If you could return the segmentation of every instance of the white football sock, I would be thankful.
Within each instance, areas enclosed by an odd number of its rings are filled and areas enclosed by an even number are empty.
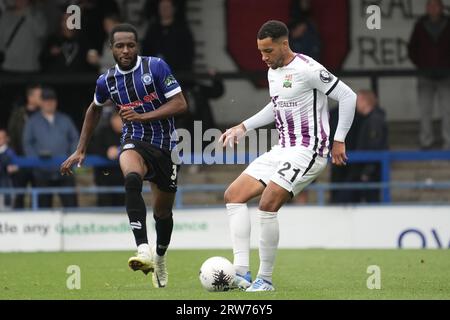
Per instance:
[[[257,277],[272,282],[272,276],[275,259],[279,241],[279,225],[278,221],[277,212],[267,212],[258,210],[258,215],[260,220],[260,224],[261,230],[260,229],[259,249],[260,265]]]
[[[228,203],[226,206],[229,218],[229,222],[234,258],[234,265],[238,274],[245,275],[249,270],[249,262],[250,240],[251,227],[250,216],[248,209],[247,204],[240,204]]]

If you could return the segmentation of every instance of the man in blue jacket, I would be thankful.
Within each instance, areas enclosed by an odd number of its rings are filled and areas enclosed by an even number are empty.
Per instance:
[[[54,90],[49,88],[42,89],[42,103],[40,111],[36,113],[30,118],[25,127],[23,141],[24,149],[26,157],[38,157],[42,159],[57,157],[65,157],[71,154],[76,148],[79,135],[77,130],[72,120],[66,115],[57,111],[58,102],[56,94]],[[75,186],[75,179],[71,176],[62,176],[59,172],[59,166],[53,167],[37,168],[33,170],[37,187],[62,187]],[[63,207],[77,207],[77,199],[75,194],[59,194]],[[46,208],[52,206],[52,194],[44,194],[39,197],[39,208]]]

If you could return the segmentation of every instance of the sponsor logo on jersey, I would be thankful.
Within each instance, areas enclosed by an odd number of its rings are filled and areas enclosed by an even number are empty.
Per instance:
[[[177,82],[173,75],[169,75],[165,80],[164,83],[166,87],[169,87],[175,84],[177,84]]]
[[[141,78],[142,82],[146,85],[150,85],[153,81],[152,76],[148,73],[146,73],[141,76]]]
[[[281,101],[276,104],[276,107],[281,108],[288,108],[297,107],[299,104],[299,102],[295,101]]]
[[[321,70],[320,73],[320,78],[322,82],[327,83],[331,82],[333,80],[333,76],[326,70]]]
[[[123,147],[123,150],[126,150],[135,148],[135,145],[131,143],[127,143],[129,144],[125,144]]]
[[[143,105],[143,102],[141,101],[135,101],[130,103],[119,105],[117,106],[121,109],[133,109],[137,107],[139,107]]]
[[[292,88],[292,81],[293,75],[291,74],[289,74],[285,76],[283,83],[283,88]]]
[[[154,100],[158,99],[158,96],[156,92],[153,92],[148,95],[144,96],[143,100],[148,103],[153,101]]]

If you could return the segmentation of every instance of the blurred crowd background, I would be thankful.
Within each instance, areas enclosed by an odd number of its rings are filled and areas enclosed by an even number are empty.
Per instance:
[[[375,49],[367,37],[351,38],[352,33],[366,25],[356,25],[355,16],[363,17],[367,14],[359,9],[369,5],[370,1],[344,0],[331,3],[320,0],[247,1],[219,0],[81,0],[75,1],[53,0],[0,0],[0,188],[25,188],[95,186],[121,186],[123,182],[118,168],[97,167],[78,170],[75,177],[61,177],[57,167],[19,167],[14,160],[16,156],[45,159],[68,156],[75,150],[85,111],[92,100],[97,76],[115,64],[109,49],[109,32],[118,23],[129,22],[138,28],[141,55],[159,56],[165,59],[180,82],[189,104],[189,112],[177,119],[178,127],[193,130],[193,121],[202,121],[203,130],[214,128],[224,129],[255,113],[262,105],[260,96],[268,100],[263,67],[256,49],[256,31],[260,24],[270,18],[283,20],[290,28],[290,45],[293,50],[313,57],[338,75],[345,74],[356,40],[360,46],[360,68],[352,71],[371,71],[361,65],[369,58],[380,63],[388,75],[403,66],[397,60],[380,62],[376,52],[390,48]],[[389,150],[450,151],[450,21],[447,14],[450,3],[438,0],[420,1],[420,7],[408,8],[407,2],[383,8],[382,25],[384,16],[401,21],[402,17],[394,14],[401,11],[412,22],[400,51],[409,67],[407,76],[414,79],[413,115],[395,109],[396,105],[384,105],[385,97],[372,72],[363,78],[351,73],[347,75],[358,96],[355,120],[347,140],[348,151],[385,151]],[[121,121],[112,107],[104,107],[104,114],[94,136],[89,153],[117,161]],[[381,165],[375,161],[350,164],[344,168],[331,168],[320,181],[338,183],[359,183],[380,182],[382,178]],[[94,200],[78,195],[75,188],[73,193],[64,193],[53,203],[52,194],[39,194],[39,208],[85,206],[123,206],[123,195],[119,193],[98,193]],[[237,165],[225,168],[218,166],[187,166],[180,178],[180,184],[227,184],[243,169]],[[422,180],[439,178],[449,181],[448,160],[437,163],[411,163],[394,167],[391,179]],[[383,199],[379,188],[333,190],[328,194],[327,203],[378,203]],[[31,201],[27,194],[10,194],[3,192],[0,207],[19,209],[30,207]],[[74,16],[66,10],[73,3],[81,9],[81,29],[68,29],[66,21]],[[206,195],[201,193],[187,198],[187,203],[220,204],[222,195]],[[396,195],[399,201],[420,200],[423,195],[412,192]],[[329,112],[332,131],[337,125],[338,106],[332,104]],[[293,203],[311,203],[317,200],[306,191]],[[396,99],[402,99],[404,87],[401,81],[392,90]],[[428,199],[443,201],[450,200],[442,193],[436,192]],[[218,15],[224,23],[213,24]],[[249,11],[253,8],[256,17],[249,17]],[[227,65],[223,56],[234,62]],[[401,116],[390,117],[390,112]]]

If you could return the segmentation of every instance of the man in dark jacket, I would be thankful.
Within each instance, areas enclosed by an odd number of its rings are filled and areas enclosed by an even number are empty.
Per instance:
[[[414,28],[409,44],[409,57],[419,70],[439,70],[432,74],[418,77],[418,95],[420,111],[420,139],[421,147],[425,149],[432,147],[434,140],[432,126],[432,113],[435,99],[438,99],[438,107],[442,116],[442,136],[444,144],[444,149],[450,150],[450,74],[443,72],[450,70],[450,19],[444,13],[444,7],[441,0],[428,0],[426,8],[427,14],[419,19]]]
[[[219,75],[217,75],[216,71],[212,69],[208,70],[209,78],[186,80],[183,84],[186,88],[187,96],[189,107],[189,115],[192,119],[189,125],[193,125],[193,121],[202,121],[202,127],[203,131],[213,128],[218,128],[210,105],[210,99],[219,99],[224,93],[224,86],[223,81]]]
[[[384,111],[378,107],[378,101],[376,96],[373,91],[369,90],[358,90],[356,109],[354,120],[346,139],[347,149],[353,151],[365,151],[384,150],[388,149],[388,130]],[[331,170],[331,183],[356,183],[381,182],[381,169],[378,162],[373,163],[350,163],[343,167],[339,167],[333,166]],[[331,203],[345,203],[376,202],[380,202],[380,189],[337,189],[331,191]],[[338,108],[330,110],[330,141],[332,141],[337,124],[338,114]]]
[[[385,113],[378,105],[378,100],[374,92],[367,90],[359,90],[356,107],[359,118],[358,131],[356,141],[355,150],[363,151],[388,150],[388,131],[385,117]],[[372,163],[359,163],[354,165],[350,173],[350,181],[364,183],[381,181],[381,168],[378,162]],[[356,190],[353,192],[353,202],[380,202],[380,189],[364,189],[362,190]]]
[[[332,166],[330,180],[331,183],[347,183],[352,182],[350,174],[358,164],[349,163],[345,166]],[[354,118],[354,120],[346,138],[346,149],[349,151],[355,151],[357,142],[359,126],[361,121],[361,117],[356,111]],[[330,202],[335,204],[340,203],[348,203],[353,202],[353,190],[343,189],[333,189],[330,193]],[[331,145],[334,140],[334,135],[337,128],[339,111],[338,105],[330,110],[330,116],[329,120],[330,126],[330,134],[329,139]]]
[[[10,141],[9,145],[14,152],[19,156],[24,156],[24,151],[22,141],[25,125],[28,120],[40,107],[42,90],[40,85],[30,85],[26,91],[26,100],[24,106],[17,107],[12,110],[8,123],[8,132],[10,137],[9,141]],[[28,184],[35,185],[31,168],[20,168],[17,172],[12,175],[12,180],[14,188],[24,188],[28,186]],[[24,208],[24,194],[17,194],[14,201],[14,208]]]
[[[27,88],[26,93],[26,98],[25,105],[19,107],[19,106],[13,109],[9,118],[8,125],[8,132],[10,137],[9,142],[10,147],[14,150],[16,154],[21,156],[25,154],[24,153],[22,141],[23,131],[26,123],[31,115],[35,113],[40,107],[42,90],[40,85],[32,85]]]
[[[195,134],[195,126],[201,125],[202,137],[208,129],[218,128],[215,120],[213,111],[211,107],[210,100],[219,98],[225,93],[224,84],[222,79],[214,69],[208,70],[209,78],[201,79],[193,79],[184,81],[182,85],[185,89],[186,98],[189,108],[188,112],[177,117],[176,122],[177,128],[182,128],[188,130],[193,138]],[[205,139],[202,143],[202,150],[212,142]],[[194,151],[195,147],[195,141],[194,137],[191,141],[191,150]],[[190,167],[195,169],[190,169],[190,173],[195,173],[198,167]]]
[[[192,33],[188,24],[184,21],[179,19],[176,13],[177,8],[171,0],[163,0],[159,2],[158,9],[159,14],[157,20],[149,25],[142,44],[142,51],[144,55],[156,56],[165,60],[170,66],[175,75],[179,72],[187,72],[192,71],[195,55],[195,45]]]

